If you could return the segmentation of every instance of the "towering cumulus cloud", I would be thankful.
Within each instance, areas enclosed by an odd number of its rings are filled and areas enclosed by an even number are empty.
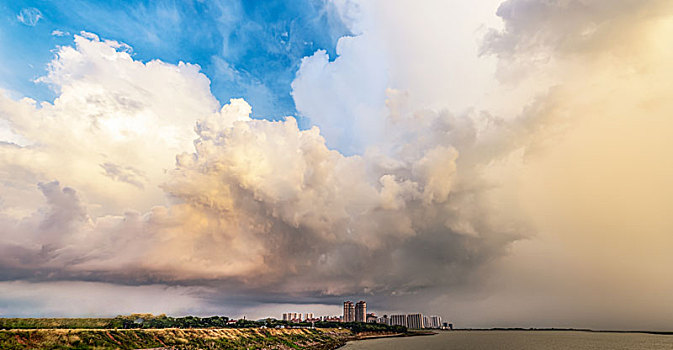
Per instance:
[[[191,65],[171,66],[154,60],[145,64],[131,60],[126,46],[84,33],[76,38],[76,48],[62,47],[43,81],[50,83],[61,93],[53,104],[43,103],[38,109],[31,100],[15,101],[4,98],[1,106],[12,130],[23,141],[3,145],[4,198],[3,225],[3,279],[57,280],[64,279],[130,284],[190,284],[197,280],[234,292],[253,291],[261,297],[282,300],[288,295],[312,298],[365,294],[381,297],[399,294],[404,295],[459,283],[484,262],[503,253],[504,246],[518,235],[486,218],[490,209],[480,201],[486,184],[479,182],[479,129],[469,116],[459,117],[446,112],[412,112],[404,92],[388,90],[389,116],[381,120],[380,127],[389,130],[366,153],[348,156],[328,147],[318,127],[300,131],[293,117],[277,122],[250,119],[251,107],[243,100],[233,100],[216,112],[207,88],[207,80]],[[196,138],[190,152],[189,135]],[[160,187],[167,199],[156,194]]]
[[[275,121],[251,118],[252,107],[243,99],[233,99],[223,106],[210,94],[209,81],[195,64],[134,61],[131,47],[87,33],[76,34],[74,47],[60,47],[41,82],[51,85],[59,96],[51,103],[0,96],[0,124],[6,137],[0,144],[0,283],[0,300],[17,300],[20,289],[65,290],[69,284],[93,295],[109,287],[138,296],[160,293],[176,297],[165,312],[243,312],[275,303],[336,304],[345,297],[365,297],[378,311],[437,312],[469,326],[558,326],[627,328],[630,320],[645,328],[659,328],[671,321],[671,309],[659,310],[673,291],[673,283],[655,276],[670,272],[671,188],[671,110],[673,8],[669,1],[580,1],[494,0],[467,7],[464,1],[424,2],[413,8],[403,1],[334,1],[335,8],[354,36],[340,38],[334,60],[321,50],[303,59],[291,88],[299,116],[313,127],[301,128],[294,116]],[[638,288],[647,289],[649,298],[638,297]]]
[[[472,268],[495,254],[513,237],[494,227],[478,216],[480,189],[470,188],[476,183],[471,179],[462,179],[456,171],[459,152],[451,142],[451,134],[464,127],[448,114],[429,112],[404,121],[411,116],[399,116],[390,128],[409,123],[403,135],[395,135],[395,149],[388,154],[377,152],[348,157],[327,148],[318,128],[301,131],[292,117],[280,122],[249,120],[250,107],[243,100],[234,100],[219,112],[197,123],[196,153],[180,155],[171,180],[164,187],[179,203],[171,209],[183,211],[199,225],[189,225],[188,242],[197,256],[217,268],[207,273],[237,278],[251,284],[284,292],[305,292],[324,295],[406,293],[451,282],[462,277]],[[468,139],[462,147],[469,151],[475,139]],[[462,202],[472,203],[467,211],[458,203]]]

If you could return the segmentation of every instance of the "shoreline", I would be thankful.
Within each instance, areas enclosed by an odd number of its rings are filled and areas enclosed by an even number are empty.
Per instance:
[[[406,333],[383,334],[376,335],[378,334],[366,335],[362,336],[357,334],[353,340],[363,340],[383,338],[403,337],[424,336],[436,335],[438,333],[432,332],[410,332]]]

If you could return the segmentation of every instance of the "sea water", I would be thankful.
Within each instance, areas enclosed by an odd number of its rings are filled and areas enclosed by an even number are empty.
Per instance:
[[[384,338],[349,342],[342,350],[383,350],[422,349],[434,350],[439,349],[454,350],[487,350],[491,349],[506,350],[536,350],[540,349],[559,350],[563,349],[588,350],[609,349],[613,350],[650,349],[655,350],[664,349],[669,350],[673,349],[673,335],[660,335],[637,333],[620,333],[565,331],[439,331],[437,335],[427,336]]]

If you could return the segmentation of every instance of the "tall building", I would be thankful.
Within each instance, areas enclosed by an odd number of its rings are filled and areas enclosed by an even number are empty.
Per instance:
[[[440,316],[432,315],[434,316],[430,316],[430,320],[429,325],[426,325],[426,327],[431,328],[440,328],[442,324]]]
[[[423,315],[419,313],[420,314],[412,314],[406,315],[407,317],[407,327],[410,329],[420,329],[424,328],[424,320]]]
[[[355,306],[355,321],[358,322],[365,322],[367,321],[366,314],[366,302],[364,301],[358,301]]]
[[[282,317],[283,319],[283,321],[294,322],[301,322],[302,320],[302,315],[301,313],[291,312],[289,313],[283,313]]]
[[[352,301],[345,301],[344,303],[343,316],[343,322],[355,322],[355,310],[354,305]]]
[[[389,325],[394,326],[398,325],[401,326],[407,326],[407,315],[391,315],[389,319]]]
[[[306,313],[305,316],[305,320],[307,320],[307,321],[311,319],[314,319],[314,314],[312,313]]]

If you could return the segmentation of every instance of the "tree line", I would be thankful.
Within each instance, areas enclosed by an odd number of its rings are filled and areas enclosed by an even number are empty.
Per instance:
[[[292,323],[271,318],[260,320],[252,320],[240,319],[230,323],[230,317],[222,316],[200,317],[195,316],[173,317],[165,315],[138,314],[122,315],[112,318],[0,318],[0,329],[151,329],[174,328],[258,328],[262,327],[271,328],[313,327],[320,328],[345,328],[357,333],[362,332],[386,332],[403,333],[408,330],[403,326],[389,326],[384,324],[353,322],[346,323],[336,322],[308,322]]]

